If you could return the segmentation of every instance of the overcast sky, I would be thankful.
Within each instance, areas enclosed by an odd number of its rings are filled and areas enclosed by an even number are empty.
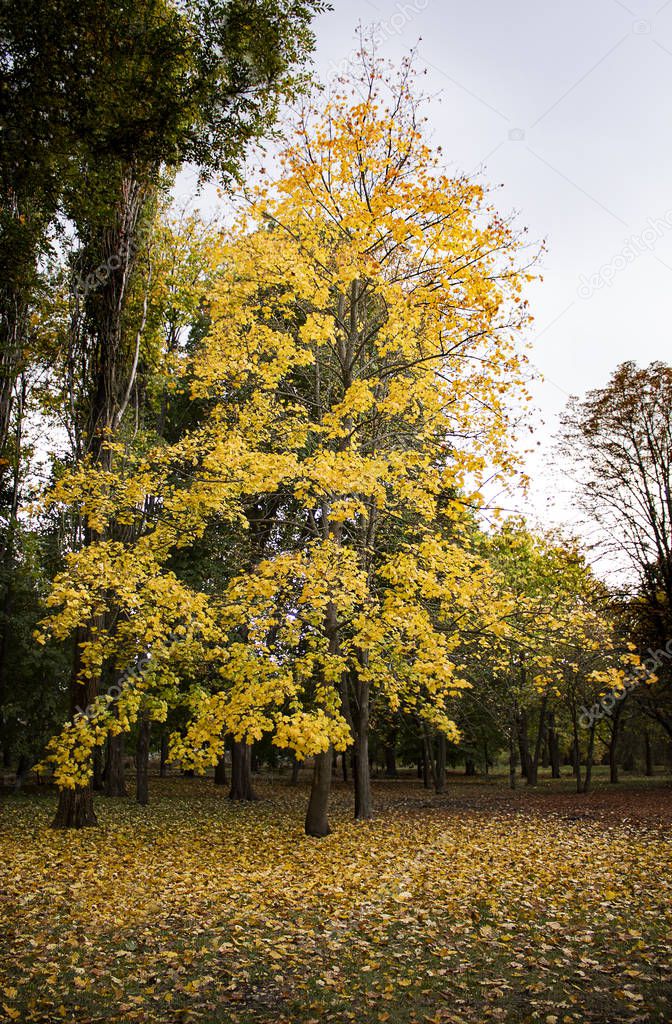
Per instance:
[[[539,431],[540,455],[529,464],[535,480],[530,507],[558,519],[572,514],[566,498],[557,500],[558,480],[553,478],[548,442],[568,395],[604,384],[617,364],[625,359],[670,361],[670,315],[672,302],[672,3],[641,1],[636,6],[616,0],[471,0],[332,0],[334,11],[318,18],[316,71],[327,78],[356,47],[356,23],[379,23],[380,54],[396,61],[419,41],[419,64],[427,67],[426,90],[441,96],[429,109],[434,138],[453,169],[470,172],[482,166],[485,180],[502,184],[498,204],[503,212],[516,210],[533,238],[546,239],[548,251],[543,260],[544,281],[529,291],[535,317],[531,358],[547,379],[533,390],[546,426]]]

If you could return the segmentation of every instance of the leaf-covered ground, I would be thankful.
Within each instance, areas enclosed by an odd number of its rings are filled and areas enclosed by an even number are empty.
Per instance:
[[[516,793],[492,785],[451,783],[446,796],[433,797],[412,781],[375,786],[377,813],[372,823],[350,821],[350,793],[341,785],[334,796],[333,836],[317,841],[301,834],[306,788],[290,789],[285,782],[260,785],[262,799],[254,805],[234,806],[205,779],[154,781],[152,806],[141,810],[131,801],[98,800],[100,829],[67,834],[48,829],[54,799],[47,794],[4,799],[0,851],[0,1019],[51,1024],[62,1021],[178,1022],[371,1022],[449,1024],[494,1021],[590,1022],[669,1021],[672,1004],[672,881],[669,824],[672,814],[672,788],[601,792],[588,798],[561,793]]]

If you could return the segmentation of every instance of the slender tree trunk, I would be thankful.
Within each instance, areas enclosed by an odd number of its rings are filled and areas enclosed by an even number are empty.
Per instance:
[[[645,759],[645,774],[648,778],[654,775],[654,769],[652,751],[652,747],[649,730],[645,728],[644,733]]]
[[[446,738],[444,733],[438,731],[436,742],[437,746],[435,778],[435,790],[437,794],[443,793],[445,789],[446,763]]]
[[[111,797],[126,797],[127,793],[125,780],[124,759],[124,733],[115,735],[109,734],[107,746],[107,759],[105,775],[104,790],[105,795]]]
[[[527,711],[520,711],[517,717],[518,743],[520,752],[521,774],[528,781],[531,771],[531,757],[529,747]]]
[[[2,589],[0,617],[0,746],[3,767],[9,767],[10,759],[9,737],[4,706],[7,701],[8,662],[10,625],[14,601],[13,572],[15,568],[15,547],[21,480],[21,458],[25,404],[27,385],[25,375],[21,375],[20,385],[17,389],[16,400],[14,442],[12,482],[8,505],[4,512],[6,519],[5,530],[0,542],[0,564],[2,568],[0,582]],[[5,411],[9,418],[11,414],[14,379],[1,379],[0,389],[9,404],[3,413],[4,401],[0,399],[0,456],[10,455],[7,447],[7,432],[10,426],[9,419],[5,420]],[[0,356],[0,363],[4,364],[0,370],[0,378],[4,377],[1,370],[9,369],[4,359],[11,354],[2,352]],[[3,481],[3,468],[9,460],[3,457],[0,461],[0,486]]]
[[[100,746],[96,746],[93,751],[93,770],[92,785],[94,792],[102,792],[104,787],[103,784],[103,751]]]
[[[509,728],[509,788],[514,791],[516,787],[516,739],[514,725],[513,721],[512,721]]]
[[[298,785],[300,768],[301,763],[297,757],[293,754],[292,763],[292,767],[290,781],[290,785],[294,786]]]
[[[169,735],[165,730],[161,735],[160,756],[160,763],[159,774],[161,778],[166,777],[167,773],[167,761],[168,757]]]
[[[551,775],[553,779],[560,779],[560,751],[559,738],[555,726],[555,714],[551,711],[548,717],[548,727],[547,734],[548,738],[549,756],[551,767]]]
[[[151,733],[151,721],[147,713],[141,713],[139,720],[139,727],[136,751],[136,798],[138,803],[144,806],[148,804],[149,800],[148,775],[149,771],[149,756]]]
[[[487,740],[484,740],[483,746],[484,760],[484,770],[486,777],[489,775],[490,762],[488,746]]]
[[[334,750],[330,747],[327,751],[316,756],[314,768],[310,795],[305,822],[305,831],[308,836],[323,837],[329,834],[331,830],[328,822],[328,812],[331,783],[331,764]]]
[[[531,786],[536,786],[538,779],[538,770],[545,729],[545,720],[547,701],[547,695],[544,694],[541,704],[534,753],[529,762],[527,776],[527,784]]]
[[[623,708],[623,704],[619,702],[614,709],[612,718],[611,729],[611,733],[609,745],[609,757],[610,779],[610,784],[617,784],[619,780],[618,767],[618,743],[620,736],[620,719]]]
[[[231,771],[231,783],[229,798],[235,801],[252,801],[257,799],[252,785],[251,770],[251,745],[243,741],[233,741],[231,747],[232,756]]]
[[[582,793],[582,787],[580,750],[579,730],[576,711],[574,708],[572,711],[573,737],[573,756],[574,772],[576,780],[576,793]]]
[[[585,774],[583,785],[583,790],[584,794],[588,793],[590,789],[592,774],[592,770],[594,751],[595,729],[596,727],[594,722],[590,727]]]
[[[357,683],[357,708],[355,742],[355,798],[354,817],[358,820],[370,819],[372,813],[369,752],[368,745],[369,715],[369,688],[368,684]]]
[[[59,789],[58,803],[52,827],[60,829],[90,827],[98,824],[93,805],[93,790],[91,784],[70,789]],[[85,631],[78,629],[75,634],[75,640],[70,690],[71,716],[76,713],[77,708],[85,709],[97,697],[97,682],[95,678],[82,682],[80,677],[81,661],[81,650],[80,645],[85,639]]]
[[[215,766],[214,777],[214,784],[217,786],[225,786],[227,783],[226,758],[224,751]]]
[[[385,764],[385,778],[398,778],[398,772],[396,762],[396,750],[395,735],[389,734],[384,748]]]
[[[348,752],[343,751],[341,755],[342,765],[342,774],[343,780],[346,784],[348,781],[347,753]]]

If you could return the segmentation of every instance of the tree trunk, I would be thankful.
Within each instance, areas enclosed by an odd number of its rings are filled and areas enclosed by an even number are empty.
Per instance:
[[[341,755],[342,763],[342,772],[343,780],[346,784],[348,781],[347,753],[348,752],[343,751]]]
[[[444,792],[445,788],[446,762],[446,738],[444,733],[438,732],[436,742],[437,746],[436,759],[435,782],[435,790],[437,794]]]
[[[231,771],[231,783],[229,798],[235,801],[252,801],[258,799],[252,787],[251,770],[251,745],[243,741],[233,741],[231,747],[232,756]]]
[[[559,738],[555,728],[555,714],[551,711],[548,716],[548,728],[547,732],[549,752],[549,756],[551,767],[551,775],[553,779],[560,779],[560,751]]]
[[[160,757],[160,765],[159,774],[161,778],[166,777],[167,773],[167,765],[168,753],[169,737],[168,733],[164,731],[161,736]]]
[[[514,731],[514,726],[512,721],[509,730],[509,788],[513,790],[516,788],[516,739]]]
[[[517,720],[518,741],[520,753],[521,771],[521,775],[528,780],[531,772],[531,758],[529,746],[527,712],[522,711],[518,713]]]
[[[473,757],[465,757],[465,776],[472,777],[476,775],[476,766],[475,761]]]
[[[59,789],[59,799],[56,814],[52,823],[52,828],[59,829],[78,828],[96,826],[98,822],[93,807],[93,793],[91,785],[83,787],[77,787],[73,789]]]
[[[105,773],[104,790],[105,795],[111,797],[126,797],[127,793],[125,781],[124,760],[124,733],[115,735],[109,734],[107,745],[107,760]]]
[[[547,699],[547,695],[545,693],[540,706],[539,719],[534,754],[529,760],[527,775],[527,784],[531,786],[536,786],[538,779],[538,770],[544,736]]]
[[[217,786],[223,786],[227,784],[226,757],[225,752],[223,752],[215,767],[214,776],[214,784]]]
[[[620,719],[623,707],[622,702],[614,708],[611,726],[611,733],[609,745],[609,757],[610,779],[610,784],[617,784],[619,780],[618,771],[618,763],[617,759],[618,753],[618,741],[620,737]]]
[[[357,703],[357,710],[355,724],[355,766],[354,779],[355,799],[354,816],[356,820],[365,820],[371,818],[372,810],[368,740],[369,722],[369,684],[357,681],[355,690]]]
[[[388,738],[388,742],[386,743],[384,748],[385,764],[385,778],[398,778],[398,772],[396,762],[396,748],[394,740]]]
[[[652,753],[652,748],[649,730],[645,728],[644,733],[645,757],[645,774],[648,778],[654,775],[654,769]]]
[[[327,751],[316,756],[315,761],[310,795],[305,822],[305,831],[308,836],[323,837],[329,834],[328,811],[331,782],[331,764],[334,750],[330,747]]]
[[[573,730],[573,759],[574,771],[576,782],[576,792],[581,794],[582,790],[580,747],[577,716],[574,709],[572,714]]]
[[[93,751],[93,768],[92,787],[95,792],[103,792],[103,752],[100,746],[96,746]]]
[[[595,734],[595,722],[590,726],[585,775],[583,786],[583,793],[586,794],[589,792],[591,783]]]
[[[301,763],[295,754],[292,759],[292,767],[290,781],[290,785],[295,786],[298,784],[299,779],[300,767]]]
[[[96,826],[98,823],[93,804],[93,787],[89,784],[72,789],[59,789],[58,804],[52,827],[60,829]],[[78,629],[75,632],[72,671],[70,686],[70,712],[73,717],[79,708],[85,710],[97,696],[97,680],[92,678],[82,681],[80,677],[81,663],[81,644],[87,635],[84,630]]]
[[[148,777],[150,740],[151,736],[151,721],[147,714],[143,712],[139,719],[139,728],[136,752],[136,799],[139,804],[144,806],[148,804],[149,800]]]

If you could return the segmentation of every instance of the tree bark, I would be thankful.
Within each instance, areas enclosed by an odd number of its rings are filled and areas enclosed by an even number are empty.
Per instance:
[[[438,732],[436,739],[436,758],[435,781],[435,792],[438,794],[443,793],[445,789],[446,763],[446,738],[444,733]]]
[[[396,762],[396,747],[394,738],[389,734],[384,748],[385,764],[385,778],[398,778],[398,772]]]
[[[618,703],[614,709],[611,726],[611,733],[609,745],[609,757],[610,779],[610,784],[617,784],[619,780],[618,765],[618,743],[620,736],[620,719],[623,707],[623,703]]]
[[[509,788],[514,791],[516,787],[516,738],[514,730],[514,724],[512,720],[509,729]]]
[[[127,793],[125,780],[124,759],[124,733],[115,735],[109,734],[107,745],[107,757],[104,786],[105,795],[111,797],[126,797]]]
[[[58,803],[52,827],[59,829],[90,827],[98,824],[93,804],[93,787],[89,784],[71,789],[59,789]],[[80,644],[84,641],[86,634],[84,630],[78,628],[75,633],[75,639],[70,690],[70,712],[73,717],[79,707],[84,711],[97,696],[97,680],[90,678],[83,682],[80,677],[81,663],[81,649]]]
[[[548,732],[547,730],[549,753],[549,757],[551,765],[551,775],[553,779],[560,779],[560,751],[559,738],[555,726],[555,714],[551,711],[548,716]]]
[[[595,722],[590,726],[585,775],[583,785],[583,793],[586,794],[589,792],[591,783],[595,734]]]
[[[521,775],[528,780],[531,772],[531,757],[529,748],[528,727],[527,713],[524,711],[520,711],[517,716],[517,726],[518,740],[520,755],[520,761]]]
[[[136,752],[136,799],[139,804],[144,806],[148,804],[149,800],[148,777],[151,730],[151,721],[147,714],[142,713],[139,719],[139,728]]]
[[[251,769],[251,745],[243,741],[233,741],[231,747],[232,756],[231,771],[231,783],[229,798],[234,801],[253,801],[257,798],[252,786]]]
[[[217,786],[223,786],[227,784],[227,780],[226,761],[225,752],[223,752],[215,767],[214,776],[214,784]]]
[[[369,712],[369,688],[368,683],[358,683],[356,688],[358,705],[355,726],[355,765],[354,780],[355,798],[354,816],[356,820],[370,819],[372,812],[369,753],[368,746]]]
[[[329,834],[331,830],[328,821],[328,812],[331,782],[331,764],[334,750],[330,747],[327,751],[316,756],[315,761],[310,795],[305,822],[305,834],[315,837],[323,837]]]
[[[301,763],[295,754],[292,759],[292,767],[290,781],[290,785],[295,786],[298,784],[299,779],[299,775]]]
[[[59,798],[56,814],[51,826],[56,829],[82,828],[83,827],[96,826],[98,822],[93,807],[93,792],[91,786],[86,786],[73,789],[60,789]]]
[[[540,706],[539,719],[535,747],[533,756],[529,758],[528,769],[526,778],[528,786],[536,786],[538,779],[538,771],[544,735],[547,698],[545,693]]]
[[[645,774],[648,778],[654,775],[654,769],[652,751],[652,747],[649,730],[645,728],[644,733],[645,759]]]
[[[169,742],[169,738],[168,733],[164,731],[161,736],[160,757],[160,765],[159,774],[161,778],[166,777],[167,773],[168,746]]]

